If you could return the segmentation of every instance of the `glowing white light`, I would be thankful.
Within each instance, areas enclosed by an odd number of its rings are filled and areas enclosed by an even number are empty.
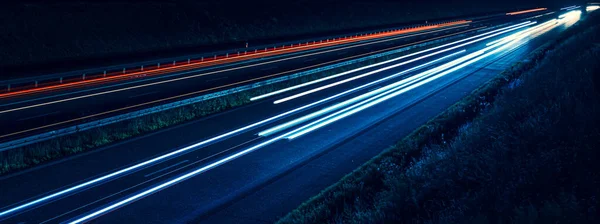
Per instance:
[[[446,51],[454,49],[447,49],[419,57],[406,61],[389,66],[379,69],[374,70],[360,75],[355,76],[339,81],[319,87],[291,96],[278,100],[274,101],[274,104],[278,104],[303,96],[316,92],[352,81],[378,73],[387,70],[401,66],[429,57],[442,53]]]
[[[306,134],[339,120],[356,113],[387,100],[411,90],[448,74],[469,65],[478,61],[488,56],[496,53],[515,44],[517,40],[514,40],[497,49],[450,69],[432,77],[426,79],[415,84],[413,84],[405,88],[401,87],[396,89],[390,90],[391,94],[377,96],[372,98],[370,102],[365,101],[355,107],[351,107],[315,121],[310,123],[291,132],[285,138],[289,140],[292,140]],[[483,53],[483,50],[478,52]],[[492,46],[492,48],[497,46]]]
[[[530,21],[526,21],[521,23],[498,29],[474,36],[435,47],[426,49],[406,55],[385,61],[362,67],[354,69],[344,72],[340,73],[330,76],[315,80],[309,82],[286,88],[269,93],[254,97],[249,100],[253,101],[258,100],[271,96],[303,87],[335,78],[355,72],[363,70],[377,66],[382,65],[420,54],[424,53],[449,46],[463,42],[483,36],[491,34],[509,29],[521,26],[532,23]]]
[[[588,6],[586,7],[586,11],[589,12],[596,10],[599,8],[600,8],[600,6],[596,5],[592,5],[594,6]]]
[[[551,25],[557,21],[556,19],[552,19],[537,26],[526,30],[521,31],[511,35],[491,42],[485,45],[488,46],[494,45],[496,46],[501,45],[508,42],[516,39],[520,39],[523,35],[528,35],[528,33],[534,32],[536,31],[544,28]]]
[[[292,100],[309,94],[341,84],[360,78],[395,67],[402,65],[407,63],[401,63],[395,65],[380,69],[357,76],[358,78],[353,77],[345,80],[340,81],[320,87],[302,92],[294,95],[290,96],[274,101],[274,104],[277,104]],[[418,60],[448,51],[474,43],[490,38],[495,36],[521,28],[527,26],[534,25],[530,22],[525,24],[509,29],[489,35],[472,41],[441,50],[437,52],[414,59],[406,62],[412,62]]]
[[[343,118],[381,102],[377,100],[382,98],[389,94],[396,92],[405,88],[408,89],[412,89],[411,87],[415,85],[420,86],[419,84],[413,84],[415,83],[423,79],[424,79],[438,71],[428,71],[415,76],[419,77],[408,83],[405,83],[399,86],[396,85],[394,88],[384,92],[346,108],[312,122],[297,129],[293,131],[289,132],[286,138],[291,140],[299,136],[312,131]],[[479,51],[466,56],[459,60],[461,61],[453,64],[457,64],[465,61],[476,56],[481,55],[485,51]],[[446,68],[452,66],[444,66],[444,70]]]
[[[498,39],[490,42],[485,45],[487,46],[494,45],[498,43],[503,42],[509,41],[514,39],[518,36],[524,33],[530,31],[528,30],[523,30],[505,37],[501,38]],[[533,22],[532,25],[537,23],[538,22]]]
[[[491,46],[487,47],[480,51],[463,57],[466,61],[474,57],[480,55],[480,56],[453,68],[413,85],[411,85],[403,89],[404,86],[398,87],[362,102],[358,105],[344,109],[335,113],[310,123],[291,132],[291,134],[286,136],[287,139],[291,140],[329,124],[379,103],[429,82],[466,66],[491,55],[506,49],[514,45],[520,40],[553,24],[554,21],[550,21],[528,29],[520,35],[512,39],[500,42]],[[386,93],[397,91],[395,90],[400,90],[396,92],[385,96]],[[483,55],[482,56],[483,51],[493,50]],[[428,77],[424,77],[415,81],[419,81]],[[380,96],[382,98],[375,99]]]
[[[457,59],[453,61],[437,67],[418,74],[383,87],[358,96],[320,110],[285,123],[276,126],[263,131],[258,134],[260,136],[268,136],[296,125],[320,116],[344,107],[355,103],[359,101],[381,93],[389,90],[396,87],[409,83],[414,80],[419,78],[442,70],[455,65],[467,59],[461,58],[463,59]],[[473,55],[468,57],[474,57]],[[405,73],[406,71],[400,72]]]
[[[572,10],[574,11],[570,11],[566,13],[559,15],[558,19],[570,19],[572,18],[579,17],[581,14],[582,13],[581,10]]]

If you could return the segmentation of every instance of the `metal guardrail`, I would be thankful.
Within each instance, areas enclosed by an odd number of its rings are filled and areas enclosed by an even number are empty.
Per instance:
[[[467,34],[459,34],[459,35],[426,42],[401,48],[394,50],[363,57],[342,62],[301,72],[275,78],[216,92],[207,94],[157,106],[111,117],[85,123],[69,127],[43,133],[35,135],[2,143],[0,143],[0,152],[3,151],[20,147],[54,138],[111,124],[171,109],[195,103],[256,88],[293,79],[344,66],[377,58],[410,50],[417,47],[421,47],[465,36]],[[477,32],[484,30],[480,28]],[[487,30],[488,28],[483,28]]]
[[[229,55],[240,55],[241,52],[250,52],[261,51],[264,49],[272,49],[281,46],[301,46],[306,43],[320,42],[313,39],[308,39],[285,42],[281,43],[247,47],[214,52],[209,53],[192,55],[134,63],[103,67],[101,68],[90,69],[31,77],[7,80],[0,80],[0,93],[6,93],[11,92],[18,88],[22,90],[30,89],[34,89],[49,83],[60,83],[79,80],[88,80],[92,78],[108,77],[114,75],[127,74],[132,71],[137,72],[144,71],[144,65],[147,70],[150,65],[156,68],[177,65],[188,64],[191,62],[200,62],[205,60],[214,59],[233,58]],[[385,32],[398,31],[428,26],[452,23],[458,21],[464,20],[450,20],[446,21],[417,25],[403,26],[394,28],[373,30],[365,32],[359,32],[343,35],[326,36],[321,38],[321,41],[340,40],[346,39],[350,37],[358,37],[368,35],[372,35]]]

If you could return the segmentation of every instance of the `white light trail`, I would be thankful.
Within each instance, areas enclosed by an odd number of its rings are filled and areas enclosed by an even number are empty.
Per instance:
[[[339,81],[322,86],[303,92],[295,95],[278,100],[274,101],[274,104],[278,104],[284,102],[303,96],[329,88],[345,83],[365,77],[387,70],[394,68],[414,62],[422,59],[442,53],[444,51],[440,51],[430,54],[426,55],[406,61],[389,66],[379,69],[374,70],[360,75],[355,76]]]
[[[535,22],[528,22],[528,23],[509,29],[486,36],[480,38],[475,40],[448,48],[417,58],[410,60],[405,63],[401,63],[383,68],[366,73],[365,74],[353,77],[333,83],[323,86],[290,96],[274,101],[274,104],[277,104],[292,100],[303,96],[342,84],[350,81],[377,73],[386,70],[396,67],[428,57],[438,54],[461,47],[481,41],[498,35],[528,26],[535,24]]]
[[[485,45],[487,46],[494,45],[496,46],[501,45],[508,42],[516,39],[520,39],[523,35],[530,35],[528,34],[544,28],[556,22],[556,19],[552,19],[537,26],[526,30],[521,31],[503,38],[493,41]]]
[[[327,125],[346,117],[361,111],[375,105],[430,82],[457,70],[467,66],[489,56],[504,50],[516,44],[520,40],[552,24],[548,23],[541,24],[535,27],[528,29],[528,32],[513,39],[499,43],[463,57],[463,58],[472,59],[468,61],[434,76],[429,78],[425,77],[416,81],[421,81],[408,87],[404,86],[396,88],[364,101],[357,105],[347,108],[303,126],[285,135],[287,140],[292,140]],[[492,49],[493,50],[481,55],[482,53]],[[470,58],[480,56],[473,59]]]
[[[592,5],[594,6],[588,6],[586,7],[586,11],[589,12],[596,10],[599,8],[600,8],[600,6],[596,5]]]
[[[530,30],[523,30],[505,37],[501,38],[498,39],[490,42],[485,45],[488,46],[494,45],[501,42],[506,42],[508,40],[514,39],[516,37],[520,35],[529,31]],[[533,22],[532,25],[537,23],[538,22]]]
[[[351,93],[377,84],[391,79],[407,73],[430,65],[436,63],[440,61],[454,56],[458,54],[464,53],[466,50],[462,50],[451,54],[435,60],[409,69],[403,71],[387,77],[377,80],[371,82],[351,89],[327,98],[328,99],[332,99],[340,97]],[[272,134],[276,132],[277,131],[264,131],[257,134],[260,136],[267,136]]]
[[[575,11],[570,11],[566,13],[559,15],[558,19],[568,19],[576,17],[579,17],[582,12],[580,11],[582,10],[573,10]]]
[[[301,127],[289,133],[286,138],[291,140],[299,136],[334,122],[344,117],[348,116],[368,107],[364,107],[363,105],[374,105],[382,101],[376,101],[380,98],[403,89],[412,89],[413,84],[430,76],[444,69],[440,69],[436,71],[427,71],[415,76],[418,78],[412,80],[411,82],[405,83],[399,86],[396,85],[394,88],[362,101],[344,109],[319,119]],[[468,55],[456,62],[458,63],[453,63],[453,65],[460,63],[484,53],[484,51],[478,51]],[[363,108],[359,110],[352,110],[356,108]],[[444,66],[444,68],[452,67],[451,66]],[[346,112],[351,110],[353,111],[350,112]]]
[[[437,67],[418,74],[383,87],[358,96],[339,103],[320,110],[312,113],[282,124],[276,126],[263,131],[258,134],[260,136],[264,136],[265,137],[312,119],[344,107],[355,103],[362,100],[373,96],[390,90],[395,88],[399,86],[404,86],[422,77],[432,74],[436,73],[445,69],[463,62],[482,53],[482,51],[478,51],[479,53],[476,52],[452,61],[445,64]]]
[[[525,25],[531,23],[530,21],[526,21],[521,23],[505,27],[474,36],[446,44],[416,52],[406,55],[385,61],[362,67],[354,69],[344,72],[305,83],[275,91],[265,94],[258,96],[253,97],[249,100],[253,101],[258,100],[275,95],[303,87],[335,78],[366,69],[396,61],[413,56],[431,51],[445,47],[463,42],[483,36],[502,31],[516,27]]]

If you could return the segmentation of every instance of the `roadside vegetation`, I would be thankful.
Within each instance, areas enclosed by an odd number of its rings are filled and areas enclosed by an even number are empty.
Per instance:
[[[599,16],[593,15],[564,32],[558,39],[539,48],[524,61],[513,66],[400,141],[316,196],[312,198],[281,219],[278,223],[599,223],[600,168],[596,158],[600,158],[600,63],[600,33]]]
[[[0,9],[0,67],[4,72],[0,73],[0,79],[15,78],[25,75],[22,70],[59,66],[65,62],[72,67],[62,69],[70,69],[86,60],[95,60],[99,63],[121,63],[115,57],[132,63],[139,58],[153,58],[203,52],[217,45],[226,44],[226,48],[241,48],[247,40],[251,45],[264,40],[284,40],[300,36],[323,35],[379,26],[386,27],[401,23],[423,23],[428,20],[494,12],[504,12],[524,8],[551,4],[561,0],[541,0],[524,2],[515,0],[477,1],[452,2],[437,0],[422,4],[417,1],[362,0],[358,1],[326,0],[317,1],[299,0],[284,1],[264,0],[252,1],[212,0],[206,1],[184,0],[158,1],[130,1],[118,0],[106,1],[85,0],[81,1],[22,1],[6,2]]]
[[[391,59],[427,48],[436,46],[465,36],[461,34],[405,47],[403,51],[348,65],[319,72],[289,80],[215,98],[184,106],[179,107],[131,119],[67,135],[21,147],[0,152],[0,175],[20,170],[67,156],[91,150],[160,130],[166,128],[203,118],[207,116],[242,106],[251,103],[250,98],[284,88],[307,82],[357,68]]]

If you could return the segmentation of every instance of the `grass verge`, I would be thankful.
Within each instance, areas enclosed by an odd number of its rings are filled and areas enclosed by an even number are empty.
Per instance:
[[[560,222],[593,223],[598,221],[598,199],[600,174],[593,158],[598,158],[600,100],[599,73],[600,50],[597,44],[600,39],[600,25],[593,26],[599,18],[593,15],[561,34],[559,38],[538,48],[524,62],[516,64],[397,143],[303,204],[283,218],[277,223],[493,223],[497,222],[538,223]]]
[[[0,152],[0,175],[28,168],[40,164],[104,146],[153,132],[158,130],[198,119],[227,110],[251,103],[249,99],[254,96],[260,95],[280,89],[296,85],[364,66],[387,60],[421,50],[425,47],[433,47],[443,44],[447,41],[463,37],[464,34],[448,37],[408,46],[405,51],[400,52],[320,72],[309,75],[240,92],[180,107],[95,128],[21,147]]]

